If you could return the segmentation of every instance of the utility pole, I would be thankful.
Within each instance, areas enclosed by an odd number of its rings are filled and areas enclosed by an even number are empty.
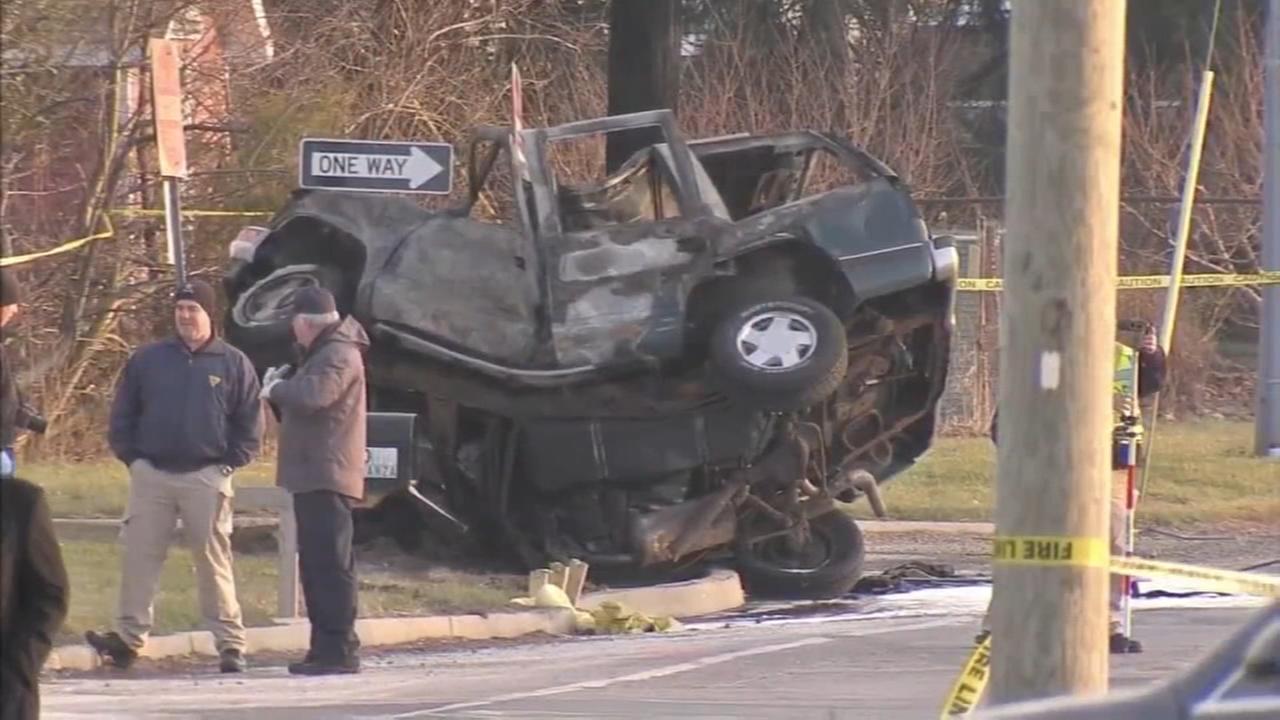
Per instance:
[[[1268,8],[1264,68],[1264,99],[1265,135],[1263,155],[1264,178],[1263,182],[1264,210],[1262,244],[1262,266],[1263,270],[1280,271],[1280,0],[1271,0]],[[1280,459],[1280,285],[1270,285],[1263,288],[1263,303],[1260,321],[1261,330],[1259,354],[1258,404],[1256,420],[1256,455]]]
[[[677,0],[610,0],[607,100],[609,116],[656,109],[677,110],[682,31],[681,3]],[[661,133],[655,128],[641,128],[633,130],[610,133],[607,138],[606,165],[611,173],[636,151],[650,144],[661,141]]]
[[[1016,0],[1012,6],[1006,201],[1007,235],[1003,261],[1005,288],[1001,319],[1000,420],[992,624],[992,702],[1002,703],[1067,694],[1086,695],[1106,692],[1108,669],[1108,544],[1113,373],[1124,36],[1126,3],[1113,0]]]

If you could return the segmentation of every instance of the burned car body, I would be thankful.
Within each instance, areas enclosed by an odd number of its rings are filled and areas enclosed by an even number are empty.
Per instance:
[[[459,208],[431,213],[400,197],[298,191],[268,226],[233,242],[226,335],[262,368],[289,360],[288,308],[292,291],[306,284],[324,284],[374,339],[367,361],[372,410],[413,417],[416,469],[407,489],[439,513],[519,554],[531,566],[575,556],[600,567],[667,569],[731,548],[751,591],[818,596],[845,593],[859,577],[863,551],[858,527],[834,503],[867,494],[878,504],[877,486],[915,461],[932,443],[937,402],[947,378],[956,251],[943,239],[931,238],[902,182],[884,164],[840,140],[810,132],[684,141],[668,111],[655,111],[536,129],[481,128],[469,148],[469,199]],[[569,182],[554,149],[559,142],[645,128],[661,136],[618,167],[585,183]],[[506,222],[488,220],[476,211],[479,204],[506,206]],[[854,173],[853,182],[838,182],[832,169]]]

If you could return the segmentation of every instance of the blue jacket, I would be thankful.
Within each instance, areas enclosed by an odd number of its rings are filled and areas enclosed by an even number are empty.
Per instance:
[[[259,381],[250,360],[239,350],[215,338],[193,353],[179,337],[144,345],[130,357],[118,385],[111,412],[108,439],[114,455],[127,465],[142,457],[160,469],[172,472],[188,472],[212,465],[244,466],[254,458],[260,447],[263,422]]]

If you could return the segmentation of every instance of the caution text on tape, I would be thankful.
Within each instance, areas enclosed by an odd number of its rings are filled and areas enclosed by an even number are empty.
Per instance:
[[[990,674],[991,637],[989,633],[975,648],[969,657],[960,675],[952,686],[942,710],[941,720],[969,715],[982,696]]]
[[[1182,287],[1207,287],[1258,286],[1280,284],[1280,271],[1263,271],[1258,273],[1246,274],[1216,273],[1183,275],[1181,281]],[[1165,275],[1117,277],[1116,288],[1124,290],[1165,288],[1170,286],[1170,278]],[[997,292],[1003,290],[1003,280],[999,278],[962,278],[957,281],[957,291]]]
[[[1159,577],[1182,580],[1204,591],[1250,595],[1275,598],[1280,598],[1280,577],[1203,567],[1132,557],[1115,556],[1111,558],[1110,566],[1114,573],[1135,576]]]

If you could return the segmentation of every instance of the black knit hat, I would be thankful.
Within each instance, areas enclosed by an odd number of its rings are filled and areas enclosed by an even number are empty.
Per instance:
[[[7,268],[0,268],[0,305],[5,306],[13,305],[22,302],[22,292],[21,287],[14,273]]]
[[[200,279],[193,279],[188,281],[187,285],[178,289],[174,295],[175,302],[183,300],[191,300],[200,305],[211,319],[217,319],[217,299],[216,292],[210,284]]]
[[[308,286],[299,289],[295,292],[293,300],[293,309],[296,314],[320,315],[336,312],[336,302],[333,295],[326,288],[315,286]]]

